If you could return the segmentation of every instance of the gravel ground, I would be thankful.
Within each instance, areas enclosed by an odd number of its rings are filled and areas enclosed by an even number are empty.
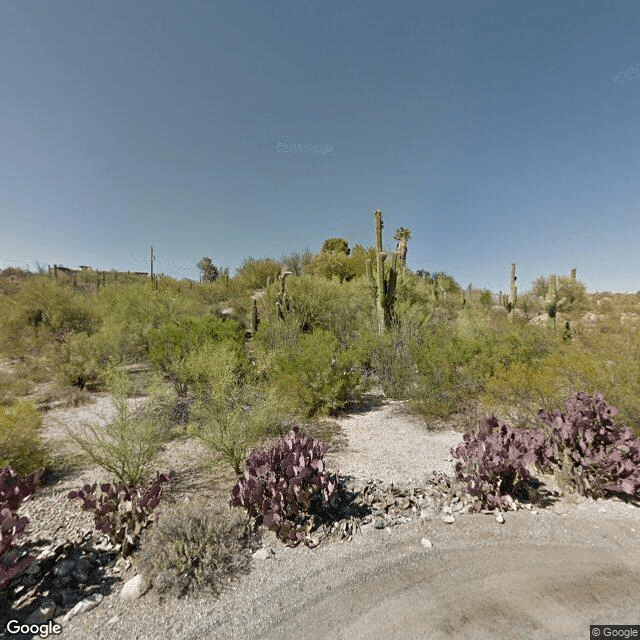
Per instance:
[[[640,509],[617,500],[595,501],[578,498],[572,501],[557,500],[546,509],[509,512],[501,525],[490,515],[460,513],[450,525],[437,518],[410,522],[381,530],[368,525],[349,542],[325,541],[317,549],[286,548],[270,532],[263,537],[263,545],[274,552],[268,560],[253,560],[251,572],[231,584],[219,598],[160,598],[153,589],[134,603],[121,601],[118,588],[97,607],[64,623],[62,637],[71,640],[101,639],[212,638],[298,638],[302,632],[306,638],[587,638],[590,623],[638,623],[640,607]],[[453,471],[450,449],[462,439],[462,433],[439,425],[435,431],[407,413],[404,403],[373,401],[368,409],[336,419],[339,428],[326,459],[328,469],[360,479],[372,478],[397,483],[422,480],[431,471]],[[194,443],[179,440],[165,453],[171,461],[183,464],[183,470],[194,469]],[[108,397],[91,406],[52,413],[51,420],[81,420],[97,410],[109,411]],[[40,498],[55,503],[79,478],[69,478]],[[65,522],[61,531],[79,522]],[[29,508],[37,514],[37,500]]]

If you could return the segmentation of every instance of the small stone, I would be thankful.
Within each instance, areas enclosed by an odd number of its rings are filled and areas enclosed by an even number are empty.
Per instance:
[[[386,523],[384,519],[380,518],[375,522],[375,524],[374,525],[376,529],[383,529],[386,527]]]
[[[534,509],[532,511],[531,509],[531,514],[533,515],[537,515],[538,513],[538,511]]]
[[[496,521],[501,524],[502,524],[506,521],[505,520],[502,514],[500,512],[496,517]]]
[[[421,540],[421,544],[426,548],[432,548],[432,543],[429,539],[425,538],[422,538]]]
[[[444,523],[451,524],[455,522],[455,518],[453,515],[444,513],[441,517],[441,519]]]
[[[79,602],[64,616],[63,621],[68,622],[77,615],[83,613],[96,607],[101,602],[103,598],[102,594],[95,594],[86,598]]]
[[[261,548],[252,554],[252,559],[260,561],[265,560],[269,558],[272,558],[275,553],[274,551],[268,548]]]
[[[117,616],[114,616],[107,621],[107,625],[111,625],[117,623],[119,620],[119,616],[115,615]]]
[[[451,507],[447,506],[444,506],[442,510],[444,514],[452,515],[452,511]]]
[[[137,574],[137,575],[127,580],[123,586],[120,596],[122,600],[135,600],[139,598],[147,592],[151,586],[148,580],[141,574]]]

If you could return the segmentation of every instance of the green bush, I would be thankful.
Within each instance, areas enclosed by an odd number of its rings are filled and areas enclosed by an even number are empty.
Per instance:
[[[227,342],[234,345],[238,352],[242,351],[244,338],[242,330],[235,321],[224,321],[212,315],[208,315],[197,318],[187,318],[179,323],[167,323],[156,329],[152,329],[149,333],[149,358],[152,364],[156,369],[168,374],[179,395],[186,394],[189,379],[185,374],[183,363],[189,353],[202,348],[205,343]]]
[[[269,375],[270,381],[282,397],[288,400],[294,413],[306,418],[324,412],[332,413],[344,406],[351,398],[355,398],[362,390],[361,381],[356,354],[351,350],[339,348],[338,342],[331,332],[316,328],[311,334],[301,334],[295,344],[281,349],[276,355]]]
[[[224,505],[213,505],[200,500],[179,506],[162,514],[154,527],[144,533],[141,542],[141,550],[137,558],[141,571],[152,580],[155,588],[161,593],[169,593],[177,597],[205,590],[217,596],[230,579],[240,573],[249,571],[251,563],[251,536],[246,516]]]
[[[237,275],[235,279],[244,291],[252,291],[265,288],[269,278],[273,283],[280,274],[282,270],[282,264],[278,261],[271,258],[259,259],[255,259],[250,257],[245,260],[237,271]]]
[[[364,278],[349,282],[341,283],[307,275],[286,278],[286,289],[290,310],[286,318],[304,332],[319,329],[332,332],[344,347],[353,340],[359,327],[369,322],[373,312],[373,300],[369,287]],[[259,302],[259,314],[262,319],[277,320],[275,308],[278,291],[278,283],[270,287],[266,295]]]
[[[41,436],[42,419],[38,410],[33,404],[25,402],[18,402],[5,406],[0,406],[0,468],[11,466],[18,473],[22,475],[28,474],[45,466],[47,459],[47,453],[42,445]]]
[[[273,390],[263,388],[254,380],[246,380],[242,385],[240,379],[241,361],[236,350],[228,343],[213,344],[209,343],[201,351],[190,354],[185,363],[189,378],[197,392],[197,398],[192,408],[192,418],[188,431],[200,439],[209,453],[203,462],[206,467],[217,464],[219,458],[231,465],[236,473],[240,473],[248,451],[261,437],[278,431],[281,421],[286,418],[286,409]]]
[[[505,364],[498,365],[494,376],[486,380],[484,392],[481,401],[486,410],[503,415],[516,426],[526,428],[537,424],[536,416],[539,409],[551,412],[562,407],[563,400],[580,389],[586,389],[590,392],[594,392],[594,377],[597,370],[597,361],[584,352],[581,353],[567,343],[559,343],[554,351],[537,358],[524,359]]]
[[[52,359],[51,363],[55,368],[57,381],[64,385],[75,386],[83,389],[94,390],[100,387],[101,373],[108,361],[107,356],[101,355],[96,347],[96,340],[84,333],[68,333],[63,340],[55,344],[49,352]]]
[[[0,371],[0,404],[8,404],[15,400],[16,398],[26,396],[31,392],[33,385],[26,379]]]
[[[478,348],[456,335],[455,328],[445,324],[437,323],[429,326],[419,351],[416,355],[416,363],[419,385],[411,401],[416,410],[426,417],[445,418],[455,413],[465,411],[468,407],[471,399],[475,398],[481,385],[481,381],[474,360]]]
[[[145,480],[163,443],[171,438],[171,425],[169,417],[162,409],[167,406],[166,392],[157,379],[153,381],[146,404],[130,409],[127,400],[132,384],[125,373],[112,370],[105,377],[107,389],[111,393],[116,410],[116,417],[102,428],[86,422],[80,432],[66,426],[69,440],[80,448],[88,460],[113,474],[117,480],[128,488],[135,488]]]
[[[305,268],[306,273],[331,280],[335,277],[339,283],[353,279],[356,275],[356,271],[349,256],[345,253],[340,251],[333,251],[331,252],[324,252],[317,254],[309,264]]]
[[[96,340],[100,343],[103,352],[113,354],[119,364],[129,364],[142,361],[147,357],[149,345],[148,340],[148,332],[167,323],[177,323],[187,317],[195,316],[202,312],[204,305],[197,300],[197,295],[192,299],[167,290],[153,291],[147,283],[135,283],[127,285],[116,284],[101,288],[95,299],[95,308],[102,320]],[[204,285],[195,289],[199,292]]]
[[[377,327],[371,326],[361,331],[358,340],[354,342],[352,349],[364,370],[375,376],[385,394],[390,398],[401,399],[411,397],[416,390],[418,374],[416,359],[424,340],[424,335],[432,318],[423,305],[399,302],[396,312],[398,320],[389,331],[381,336],[378,334]]]

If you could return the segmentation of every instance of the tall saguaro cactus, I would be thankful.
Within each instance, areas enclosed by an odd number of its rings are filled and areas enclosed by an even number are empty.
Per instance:
[[[387,277],[385,278],[384,262],[387,256],[382,247],[382,232],[383,226],[382,213],[379,209],[374,212],[375,220],[376,248],[376,273],[374,278],[371,259],[366,259],[366,269],[371,288],[375,298],[379,332],[381,336],[391,325],[396,294],[397,270],[398,253],[394,252],[391,259],[391,265]]]
[[[557,288],[557,276],[554,274],[549,277],[549,287],[547,295],[539,298],[541,303],[547,312],[549,317],[549,325],[555,333],[556,329],[556,319],[557,311],[567,302],[566,298],[559,299]]]
[[[516,267],[515,263],[511,263],[511,283],[510,292],[508,296],[503,299],[503,304],[506,309],[508,313],[509,321],[513,323],[514,311],[518,298],[517,293],[517,288],[516,284],[517,276],[515,275],[516,271]]]

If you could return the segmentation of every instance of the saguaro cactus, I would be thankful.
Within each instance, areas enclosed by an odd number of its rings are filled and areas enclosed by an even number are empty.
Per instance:
[[[290,309],[289,299],[286,291],[285,284],[286,277],[294,273],[290,271],[283,271],[279,277],[279,289],[278,298],[276,302],[276,309],[278,316],[281,320],[284,320],[284,315],[285,311],[289,311]]]
[[[371,259],[366,259],[366,271],[375,300],[377,313],[379,334],[381,335],[391,326],[396,293],[397,271],[397,264],[398,254],[394,252],[391,259],[391,265],[386,279],[385,277],[384,262],[387,256],[382,247],[382,232],[383,226],[382,213],[379,209],[374,212],[375,220],[376,246],[376,273],[374,278]]]
[[[547,294],[544,298],[540,296],[539,300],[547,312],[549,317],[548,323],[555,333],[556,329],[556,319],[557,311],[567,302],[566,298],[559,299],[557,291],[557,276],[554,274],[549,277],[549,289]]]
[[[518,298],[517,293],[517,289],[516,282],[517,278],[515,274],[516,270],[516,266],[514,262],[511,265],[511,286],[509,295],[503,298],[503,304],[506,309],[508,313],[509,321],[513,323],[514,311],[515,307]]]
[[[259,321],[256,297],[253,297],[251,303],[250,333],[255,336],[258,327]]]

